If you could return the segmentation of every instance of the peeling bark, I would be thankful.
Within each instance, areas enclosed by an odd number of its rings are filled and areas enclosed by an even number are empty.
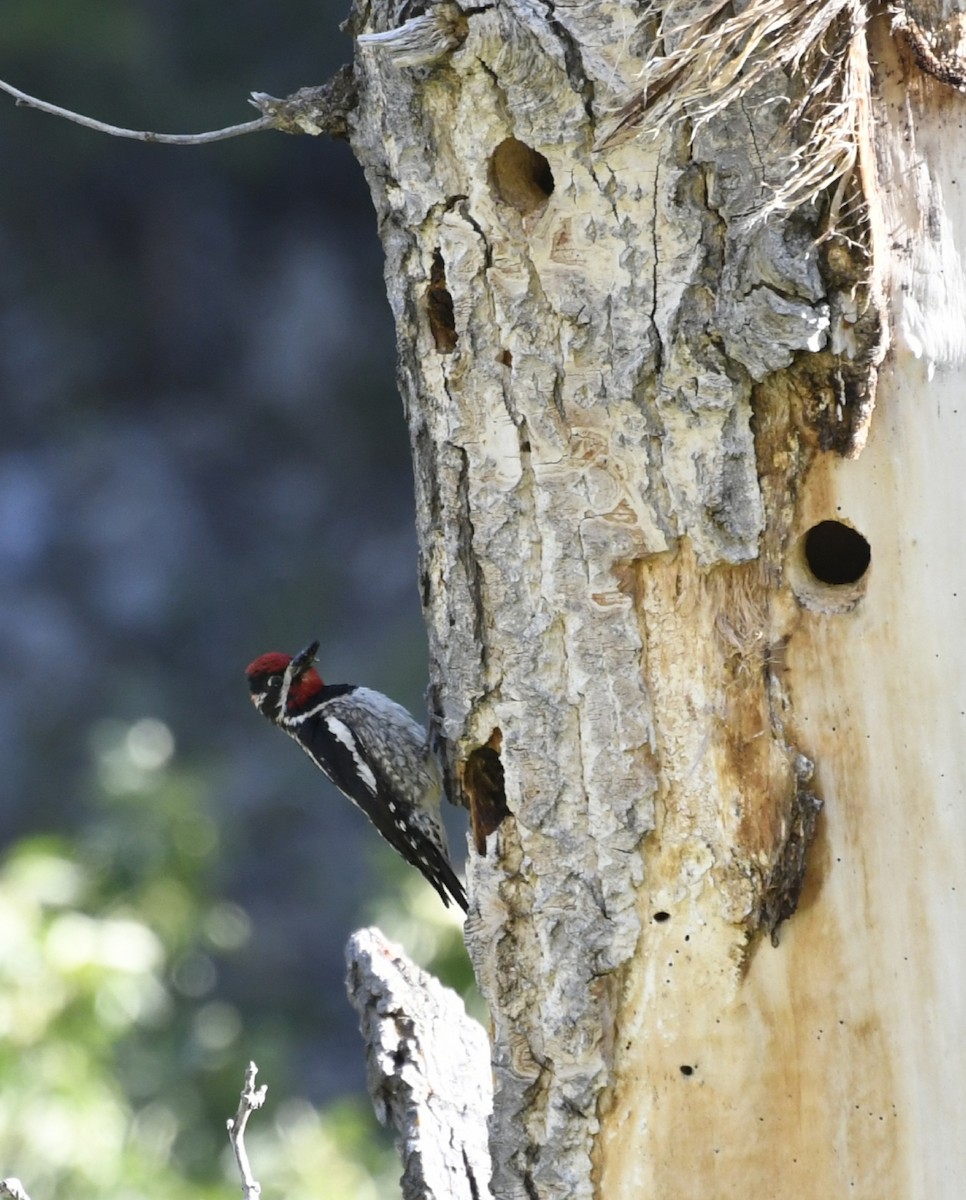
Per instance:
[[[850,656],[847,628],[868,632],[875,610],[867,565],[843,582],[817,576],[805,532],[820,521],[847,522],[848,479],[866,478],[862,459],[884,346],[882,216],[868,155],[837,191],[780,212],[770,202],[789,184],[805,135],[786,124],[803,84],[785,70],[760,73],[737,101],[698,125],[683,119],[619,144],[601,134],[639,87],[651,32],[631,1],[572,6],[513,0],[468,10],[456,48],[415,69],[396,62],[379,39],[357,47],[358,102],[349,136],[373,191],[398,339],[399,375],[414,451],[422,592],[430,636],[433,703],[454,783],[462,780],[475,815],[466,942],[491,1014],[496,1097],[490,1135],[497,1197],[773,1195],[777,1161],[789,1195],[844,1194],[857,1174],[875,1194],[931,1195],[912,1148],[896,1144],[891,1096],[916,1075],[894,1050],[904,1031],[876,1007],[875,947],[849,923],[873,892],[888,907],[889,879],[863,857],[855,812],[869,809],[853,765],[872,732],[821,688]],[[357,7],[350,30],[378,34],[404,23],[401,9]],[[833,712],[848,741],[828,742]]]
[[[347,945],[349,999],[359,1016],[367,1051],[369,1089],[380,1122],[396,1127],[403,1165],[402,1190],[403,1200],[485,1200],[489,1195],[490,1164],[486,1126],[491,1104],[488,1047],[485,1030],[465,1013],[461,999],[420,969],[375,928],[355,932]]]

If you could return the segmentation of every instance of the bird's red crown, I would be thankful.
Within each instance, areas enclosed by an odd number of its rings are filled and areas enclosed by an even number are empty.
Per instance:
[[[277,652],[272,652],[260,656],[250,663],[246,669],[246,674],[250,679],[262,675],[283,674],[292,660],[292,656]]]
[[[291,683],[288,694],[287,705],[288,710],[297,710],[310,701],[324,686],[324,681],[314,667],[309,666]],[[283,674],[292,661],[292,656],[278,652],[270,652],[255,659],[246,669],[246,674],[249,680]]]

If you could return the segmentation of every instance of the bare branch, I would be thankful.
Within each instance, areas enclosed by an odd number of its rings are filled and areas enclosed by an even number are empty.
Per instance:
[[[199,145],[273,128],[274,120],[266,115],[249,122],[199,134],[168,134],[128,129],[105,123],[31,96],[10,84],[0,79],[0,88],[15,98],[18,106],[30,107],[111,136],[149,142],[182,145]]]
[[[7,1197],[11,1200],[30,1200],[20,1180],[14,1176],[0,1181],[0,1196]]]
[[[397,1143],[404,1165],[402,1192],[404,1200],[483,1200],[490,1195],[490,1160],[487,1138],[487,1121],[492,1105],[489,1039],[480,1024],[467,1015],[460,997],[413,963],[376,928],[353,933],[347,947],[349,997],[358,1014],[367,1049],[368,1083],[378,1119],[399,1131]]]
[[[320,86],[302,88],[282,100],[263,93],[252,93],[249,102],[263,114],[254,120],[212,131],[194,134],[168,134],[118,127],[36,98],[0,79],[0,89],[14,97],[18,106],[30,107],[110,136],[154,143],[189,146],[202,145],[267,130],[275,130],[291,134],[328,135],[339,138],[347,137],[347,116],[357,101],[351,67],[342,67],[329,82]]]
[[[260,1185],[253,1176],[244,1143],[244,1136],[249,1116],[263,1105],[267,1092],[267,1086],[254,1087],[258,1069],[254,1062],[250,1062],[246,1071],[244,1088],[240,1094],[239,1107],[234,1117],[227,1120],[227,1127],[230,1141],[234,1152],[242,1182],[242,1191],[244,1200],[257,1200],[260,1195]]]

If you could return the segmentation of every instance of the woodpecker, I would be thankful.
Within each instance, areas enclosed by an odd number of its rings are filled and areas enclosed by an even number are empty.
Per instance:
[[[422,872],[448,907],[451,897],[466,912],[466,893],[450,862],[439,809],[443,790],[439,765],[429,746],[426,732],[403,707],[376,691],[350,684],[326,684],[314,668],[319,642],[314,642],[294,656],[272,652],[255,659],[246,669],[252,701],[260,713],[292,737],[331,781],[350,800],[363,811],[382,836],[403,858]]]

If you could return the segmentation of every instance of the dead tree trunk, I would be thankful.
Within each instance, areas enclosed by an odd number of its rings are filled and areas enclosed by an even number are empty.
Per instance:
[[[400,6],[359,6],[349,25],[357,40],[359,99],[350,134],[376,203],[414,456],[423,598],[430,634],[434,702],[454,784],[476,809],[467,944],[492,1015],[494,1195],[501,1197],[954,1196],[966,1175],[966,1143],[953,1127],[966,1098],[961,1046],[966,900],[961,611],[966,591],[960,499],[963,327],[960,97],[920,72],[937,45],[907,23],[905,50],[857,4],[754,0],[742,10],[666,0],[642,17],[632,0],[576,5],[506,0],[462,10],[446,2],[409,21]],[[896,345],[883,365],[869,443],[863,453],[890,321]]]

